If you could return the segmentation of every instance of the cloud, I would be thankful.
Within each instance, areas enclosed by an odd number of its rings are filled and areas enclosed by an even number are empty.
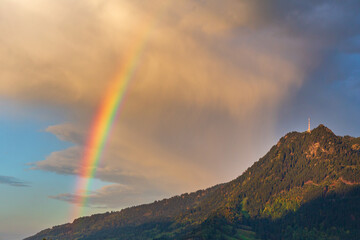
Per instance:
[[[99,100],[106,87],[106,83],[115,73],[127,54],[125,50],[142,29],[141,22],[149,17],[158,18],[159,22],[150,34],[139,74],[133,85],[135,93],[144,94],[142,87],[146,87],[145,97],[151,97],[161,91],[160,97],[168,98],[174,96],[169,92],[189,88],[187,92],[181,92],[176,98],[177,102],[185,100],[192,103],[211,105],[215,102],[231,111],[245,101],[254,99],[254,106],[262,102],[256,99],[263,95],[261,85],[273,81],[264,79],[272,70],[267,67],[269,54],[255,50],[268,41],[260,41],[258,46],[248,46],[257,36],[240,39],[246,47],[238,48],[233,45],[222,50],[220,44],[209,38],[209,33],[224,28],[230,31],[221,31],[217,36],[222,41],[244,34],[231,32],[246,20],[231,20],[237,9],[228,12],[230,4],[223,5],[218,11],[224,12],[223,18],[218,18],[216,10],[217,5],[213,0],[208,4],[198,4],[193,1],[186,1],[163,7],[161,0],[146,4],[142,1],[135,1],[131,4],[124,1],[78,3],[74,4],[70,1],[52,2],[36,0],[34,6],[24,3],[3,2],[9,10],[4,15],[0,29],[8,37],[2,39],[3,44],[2,75],[3,87],[0,93],[6,96],[33,101],[46,101],[55,104],[64,104],[70,108],[75,103],[76,112],[80,104],[92,108]],[[287,64],[283,69],[290,69],[279,81],[288,82],[291,87],[291,82],[288,78],[297,74],[288,62],[283,53],[272,53],[273,64]],[[239,97],[232,91],[240,87],[244,88],[243,93],[258,91],[251,95]],[[236,59],[230,59],[243,54],[242,61],[237,60],[235,66],[229,67],[229,63]],[[217,51],[221,54],[233,51],[228,60],[219,57]],[[240,4],[239,9],[245,9],[237,13],[246,12],[248,4]],[[162,18],[150,15],[164,11]],[[282,41],[283,36],[278,36],[269,41]],[[51,13],[41,10],[40,6],[45,6]],[[225,91],[219,96],[219,88]],[[15,27],[23,30],[14,32]],[[217,22],[225,27],[217,27]],[[73,8],[66,8],[71,3]],[[281,76],[273,76],[276,80]],[[253,74],[262,72],[259,76]],[[166,10],[157,10],[162,7]]]
[[[62,124],[50,126],[46,129],[46,132],[49,132],[53,134],[59,138],[60,140],[73,143],[79,145],[84,145],[85,143],[83,142],[84,140],[85,131],[87,131],[80,126],[75,127],[74,125],[69,123],[64,123],[66,124]]]
[[[104,181],[122,184],[129,187],[134,186],[143,186],[149,189],[158,188],[173,194],[191,189],[195,186],[206,186],[208,181],[212,177],[205,171],[199,171],[200,166],[186,159],[183,159],[158,145],[143,139],[139,136],[135,136],[132,131],[128,132],[124,128],[121,132],[122,138],[117,138],[112,141],[110,141],[97,169],[95,177]],[[77,145],[61,151],[51,153],[45,160],[32,163],[32,169],[44,170],[66,175],[76,175],[81,167],[83,150],[85,146],[81,145]],[[75,129],[67,124],[48,127],[48,131],[53,130],[56,135],[61,139],[65,137],[74,136],[66,139],[71,142],[82,144],[77,141],[80,131],[74,132],[68,132],[69,129]],[[60,130],[63,125],[64,130]],[[86,139],[86,136],[81,137]]]
[[[87,203],[86,201],[87,207],[104,208],[120,208],[142,204],[154,201],[156,199],[160,196],[165,194],[161,191],[157,191],[154,189],[147,189],[143,187],[139,186],[134,187],[130,187],[120,184],[111,184],[103,187],[87,195],[86,194]],[[55,196],[49,196],[49,198],[69,202],[73,204],[80,204],[76,201],[81,198],[73,194],[60,194]]]
[[[85,2],[36,0],[31,2],[3,0],[0,4],[0,79],[0,97],[25,105],[43,106],[65,113],[68,123],[49,126],[46,130],[64,141],[72,142],[74,146],[64,150],[52,153],[45,159],[32,164],[32,168],[64,174],[77,174],[93,117],[110,81],[119,74],[122,65],[128,61],[129,50],[134,41],[140,40],[145,46],[139,57],[139,63],[128,89],[118,118],[114,124],[108,143],[95,177],[134,190],[143,184],[156,192],[176,193],[194,190],[232,179],[238,175],[267,151],[274,139],[274,129],[280,108],[302,87],[312,73],[334,49],[350,51],[356,51],[356,44],[351,45],[359,34],[358,1],[343,3],[323,1],[262,0],[196,1],[90,0]],[[71,194],[60,198],[71,200]],[[146,39],[138,39],[147,32]]]
[[[4,184],[17,187],[29,187],[28,183],[19,179],[15,178],[16,177],[6,176],[1,176],[0,174],[0,184]]]

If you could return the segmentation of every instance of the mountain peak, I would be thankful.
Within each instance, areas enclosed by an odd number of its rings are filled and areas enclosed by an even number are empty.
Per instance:
[[[338,138],[329,128],[322,124],[321,124],[316,127],[316,128],[312,129],[310,133],[308,131],[304,132],[297,132],[295,131],[287,133],[286,135],[281,138],[277,144],[277,148],[278,147],[283,144],[288,144],[293,142],[302,141],[299,139],[303,139],[305,138],[311,141],[312,142],[326,141],[330,139]]]
[[[316,131],[314,132],[325,133],[330,133],[334,134],[329,128],[322,124],[321,123],[318,127],[314,128],[311,132],[312,132]]]
[[[322,139],[323,140],[327,140],[338,137],[328,128],[322,124],[319,125],[319,126],[313,129],[310,133],[310,137],[314,140],[318,140]]]

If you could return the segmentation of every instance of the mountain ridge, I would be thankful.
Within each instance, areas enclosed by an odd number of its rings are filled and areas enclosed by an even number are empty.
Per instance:
[[[287,235],[296,233],[303,237],[315,232],[326,239],[332,237],[339,237],[333,239],[356,239],[359,235],[360,223],[360,208],[356,207],[351,199],[359,200],[360,194],[358,190],[360,179],[360,138],[336,136],[330,129],[321,124],[310,132],[291,132],[282,137],[267,153],[250,167],[241,175],[232,181],[203,190],[166,199],[149,204],[124,209],[119,212],[105,213],[77,219],[74,222],[44,230],[26,240],[49,238],[61,240],[66,239],[118,239],[281,239],[295,239],[294,236],[286,238]],[[344,206],[344,213],[338,218],[352,219],[348,225],[334,221],[339,228],[339,233],[334,235],[329,233],[333,223],[320,218],[314,222],[314,227],[306,232],[301,229],[301,225],[306,225],[296,213],[309,214],[308,208],[315,212],[324,206],[328,206],[333,212],[333,207],[327,203],[329,199],[334,202],[333,206],[341,206],[343,199],[347,200],[350,195],[350,206],[359,211],[354,214]],[[312,210],[312,203],[321,202],[321,206]],[[298,228],[288,224],[286,219],[290,219]],[[278,229],[279,225],[291,230]]]

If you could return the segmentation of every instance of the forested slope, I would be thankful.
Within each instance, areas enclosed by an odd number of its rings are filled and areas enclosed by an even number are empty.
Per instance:
[[[113,239],[271,239],[360,239],[360,138],[336,136],[333,132],[321,124],[310,133],[291,132],[281,138],[277,144],[273,146],[267,154],[256,162],[240,176],[231,182],[189,194],[185,194],[149,204],[122,210],[123,211],[95,215],[75,220],[72,224],[66,224],[45,230],[26,240],[44,239]]]

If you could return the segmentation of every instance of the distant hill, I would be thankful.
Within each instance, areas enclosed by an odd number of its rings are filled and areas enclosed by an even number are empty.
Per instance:
[[[241,175],[233,181],[195,192],[115,212],[94,215],[77,219],[72,223],[59,226],[44,230],[25,240],[40,240],[44,239],[61,240],[103,240],[159,239],[186,239],[190,240],[213,239],[244,239],[248,240],[263,239],[294,239],[360,240],[360,138],[336,136],[331,130],[321,124],[310,132],[291,132],[281,138],[277,144],[273,146],[267,154],[256,162]]]

